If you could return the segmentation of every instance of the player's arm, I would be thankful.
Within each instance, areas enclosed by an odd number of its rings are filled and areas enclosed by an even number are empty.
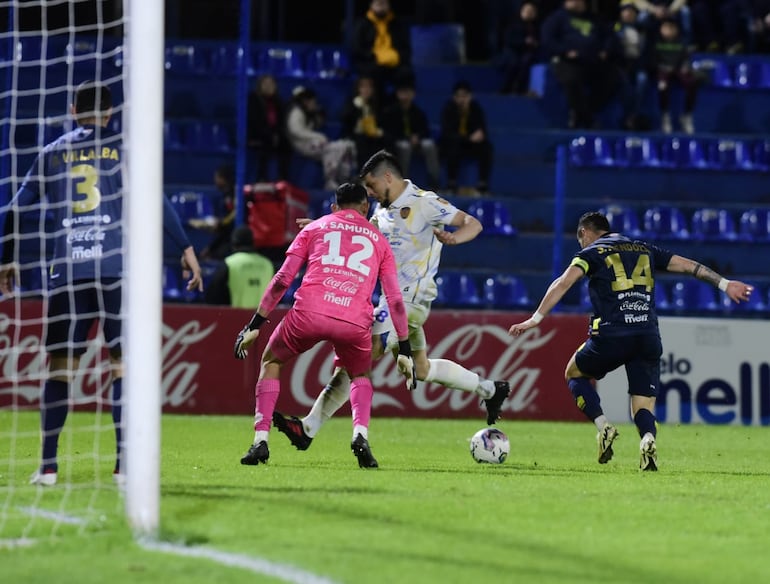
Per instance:
[[[245,359],[248,349],[256,340],[259,334],[259,328],[266,322],[269,315],[278,304],[304,263],[306,258],[293,253],[289,250],[281,267],[272,279],[265,292],[256,311],[249,322],[240,332],[237,336],[234,348],[234,354],[237,359]]]
[[[674,254],[671,258],[666,268],[670,272],[687,274],[717,287],[728,295],[733,301],[738,303],[748,301],[753,290],[753,286],[737,280],[728,280],[710,268],[691,259],[678,255]]]
[[[468,242],[474,239],[480,234],[483,229],[482,225],[478,219],[462,211],[458,210],[449,224],[457,228],[453,233],[439,228],[434,228],[434,232],[437,238],[445,245],[456,245]]]
[[[406,377],[407,389],[412,390],[416,388],[416,378],[410,345],[408,337],[408,323],[406,309],[397,278],[395,263],[391,255],[387,263],[391,264],[386,270],[380,272],[380,280],[383,292],[385,295],[399,342],[399,350],[397,358],[398,371]]]
[[[39,202],[41,189],[38,172],[39,157],[30,169],[22,185],[14,197],[0,213],[0,223],[3,227],[0,239],[0,294],[5,295],[11,295],[16,284],[19,280],[19,273],[18,266],[15,261],[15,254],[18,235],[17,231],[20,209]]]
[[[183,228],[178,215],[171,205],[167,197],[163,196],[163,227],[164,231],[177,248],[182,251],[181,263],[182,267],[185,272],[184,277],[189,279],[186,287],[188,291],[197,288],[199,291],[203,291],[203,284],[200,266],[194,250]]]
[[[545,316],[556,306],[570,288],[585,275],[584,269],[578,265],[571,264],[563,273],[550,284],[536,311],[530,318],[520,323],[512,325],[509,330],[509,334],[516,337],[525,331],[538,326]]]

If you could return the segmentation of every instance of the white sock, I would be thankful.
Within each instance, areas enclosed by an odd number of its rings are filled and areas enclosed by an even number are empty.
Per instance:
[[[655,437],[650,432],[646,432],[648,433],[645,433],[641,440],[641,445],[643,446],[650,442],[655,440]]]
[[[356,437],[359,433],[360,434],[362,435],[364,439],[368,439],[368,428],[364,426],[360,425],[355,425],[353,431],[353,439],[354,441]]]
[[[255,433],[254,444],[257,444],[262,441],[268,442],[268,431],[256,431]]]
[[[596,424],[597,429],[601,431],[605,425],[609,423],[607,417],[603,414],[594,419],[595,426]]]
[[[304,429],[306,434],[311,437],[315,436],[325,422],[348,401],[350,395],[351,381],[347,372],[343,369],[338,368],[327,385],[319,395],[315,401],[308,415],[302,419]]]
[[[450,360],[442,359],[429,359],[429,368],[428,373],[423,381],[430,382],[435,382],[450,388],[479,394],[486,398],[490,397],[494,391],[494,384],[491,382],[492,389],[490,393],[488,385],[482,386],[480,377],[475,373]]]

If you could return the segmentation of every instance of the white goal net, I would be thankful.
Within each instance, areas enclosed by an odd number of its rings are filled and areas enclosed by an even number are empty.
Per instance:
[[[125,506],[121,492],[126,483],[126,456],[117,449],[126,442],[121,356],[126,351],[126,302],[122,302],[123,263],[131,274],[128,228],[132,212],[122,204],[130,178],[123,146],[129,88],[126,82],[126,11],[121,1],[85,0],[0,0],[0,209],[3,261],[0,283],[14,287],[0,298],[0,547],[16,546],[50,537],[101,529],[108,523],[122,524]],[[151,287],[156,278],[144,280]],[[158,284],[161,259],[158,254]]]

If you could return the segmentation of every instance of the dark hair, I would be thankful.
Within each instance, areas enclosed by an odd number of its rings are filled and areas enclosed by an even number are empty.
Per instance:
[[[466,80],[458,80],[454,85],[452,91],[453,94],[458,91],[463,90],[469,92],[473,92],[470,83]]]
[[[75,113],[82,116],[99,114],[104,115],[112,108],[112,97],[109,87],[98,82],[92,81],[87,81],[82,83],[77,87],[74,100],[74,105]]]
[[[231,246],[235,249],[254,249],[254,239],[252,229],[245,225],[241,225],[234,230],[231,236]]]
[[[343,183],[335,191],[336,203],[339,207],[346,207],[362,203],[367,200],[368,196],[366,188],[361,184],[356,182],[357,183]]]
[[[609,232],[611,228],[607,217],[598,211],[591,211],[583,214],[580,218],[578,224],[578,229],[584,228],[597,233],[605,232]]]
[[[379,150],[368,159],[361,169],[359,176],[362,180],[368,174],[372,174],[376,175],[386,168],[394,174],[397,174],[399,178],[403,177],[403,172],[396,156],[387,150]]]

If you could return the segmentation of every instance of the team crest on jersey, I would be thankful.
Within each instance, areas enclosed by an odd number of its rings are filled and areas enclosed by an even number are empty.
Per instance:
[[[444,205],[448,205],[450,204],[449,201],[443,198],[439,197],[437,197],[437,202]]]
[[[400,209],[400,215],[402,219],[407,219],[410,214],[412,208],[406,207]]]

